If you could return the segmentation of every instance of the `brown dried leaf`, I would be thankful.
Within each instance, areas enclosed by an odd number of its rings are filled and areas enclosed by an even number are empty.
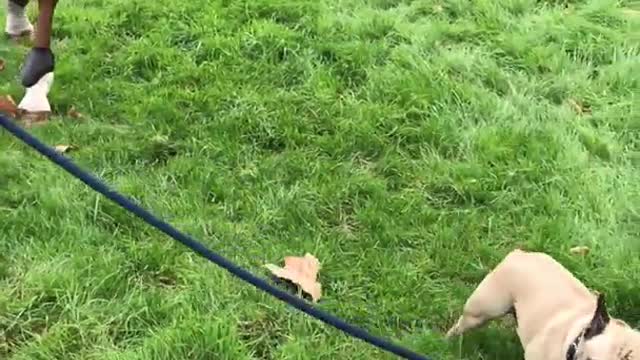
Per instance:
[[[10,95],[8,95],[0,97],[0,113],[4,113],[11,116],[12,117],[16,117],[18,111],[16,103]]]
[[[574,255],[586,256],[590,251],[590,248],[589,248],[585,246],[577,246],[570,249],[570,253]]]
[[[567,101],[568,103],[573,109],[576,113],[580,115],[589,114],[591,113],[591,107],[587,104],[585,104],[578,100],[572,99],[568,99]]]
[[[320,264],[317,258],[312,255],[307,253],[304,257],[296,257],[292,256],[286,257],[284,259],[285,266],[283,268],[272,264],[265,265],[274,275],[280,278],[288,280],[299,286],[300,289],[311,296],[313,302],[317,302],[321,296],[321,284],[317,280],[317,276],[320,269]]]
[[[54,148],[58,153],[63,154],[76,149],[77,148],[73,145],[56,145]]]
[[[28,127],[35,126],[47,123],[49,119],[50,113],[46,111],[36,112],[29,112],[22,109],[18,109],[17,115],[22,122]]]
[[[79,119],[85,117],[79,112],[78,112],[74,106],[72,106],[68,109],[67,114],[67,116],[72,118]]]
[[[1,59],[0,60],[0,71],[3,71],[5,69],[6,65],[6,64],[5,60]]]

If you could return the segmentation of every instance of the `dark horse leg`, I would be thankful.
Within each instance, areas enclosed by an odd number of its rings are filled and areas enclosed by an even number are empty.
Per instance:
[[[39,0],[38,4],[39,8],[39,12],[34,40],[34,45],[27,57],[22,70],[22,85],[28,88],[34,85],[46,74],[54,71],[55,61],[53,53],[50,49],[53,17],[57,0]],[[26,0],[18,0],[24,3]]]
[[[39,12],[35,32],[26,15],[26,10],[29,0],[7,0],[7,23],[5,32],[9,35],[15,37],[33,33],[33,45],[24,62],[21,72],[21,83],[27,90],[25,96],[18,107],[28,112],[49,112],[50,108],[47,95],[53,80],[53,73],[55,66],[55,59],[51,47],[52,24],[57,0],[38,0]]]

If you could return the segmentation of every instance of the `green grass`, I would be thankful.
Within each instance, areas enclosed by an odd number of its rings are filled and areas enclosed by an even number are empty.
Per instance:
[[[448,344],[441,337],[478,281],[512,248],[522,247],[552,254],[594,289],[605,292],[613,314],[640,325],[640,259],[640,20],[638,3],[620,1],[448,0],[235,0],[193,1],[61,0],[55,21],[56,80],[50,98],[58,116],[50,124],[31,130],[51,145],[71,143],[80,147],[70,157],[208,246],[265,277],[264,263],[281,263],[283,256],[312,253],[322,261],[323,309],[437,359],[515,359],[522,354],[512,327],[500,322]],[[393,358],[295,311],[221,271],[113,205],[3,132],[0,139],[0,359],[389,359]],[[0,41],[0,56],[8,62],[0,77],[0,92],[21,98],[17,69],[27,49]],[[589,245],[592,254],[584,258],[569,255],[570,246]],[[83,121],[64,116],[72,105],[87,116]],[[586,111],[576,113],[575,102]]]

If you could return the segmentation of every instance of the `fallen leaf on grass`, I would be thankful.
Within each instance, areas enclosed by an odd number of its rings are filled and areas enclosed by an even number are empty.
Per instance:
[[[0,113],[4,113],[11,116],[12,117],[16,117],[18,111],[16,103],[10,95],[8,95],[0,97]]]
[[[48,119],[50,114],[49,112],[28,112],[24,110],[17,107],[16,103],[13,98],[9,94],[4,96],[0,96],[0,113],[8,115],[25,124],[25,126],[30,127],[34,125],[45,123]]]
[[[288,280],[299,286],[300,289],[311,296],[313,302],[317,302],[321,296],[321,284],[317,280],[317,276],[320,268],[320,264],[317,258],[312,255],[307,253],[304,257],[296,257],[292,256],[286,257],[284,259],[285,266],[283,268],[272,264],[265,265],[274,275],[280,278]]]
[[[30,127],[32,126],[46,123],[49,120],[50,112],[45,111],[37,112],[29,112],[22,109],[18,109],[17,115],[21,121],[23,121],[26,126]]]
[[[1,59],[0,60],[0,71],[3,71],[5,68],[6,63],[5,60]]]
[[[56,145],[54,148],[57,153],[63,154],[76,149],[77,148],[73,145]]]
[[[590,250],[588,247],[584,246],[577,246],[570,249],[570,253],[574,255],[579,255],[583,256],[587,255],[590,251]]]
[[[76,107],[71,106],[67,112],[67,116],[73,118],[78,119],[83,118],[83,115],[74,108]]]
[[[577,100],[573,99],[569,99],[567,100],[569,104],[574,110],[577,114],[581,115],[586,114],[590,114],[591,112],[591,107],[587,104],[585,104]]]

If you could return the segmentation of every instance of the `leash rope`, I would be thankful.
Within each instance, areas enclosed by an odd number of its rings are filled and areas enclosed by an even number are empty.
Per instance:
[[[259,277],[206,247],[198,241],[176,229],[172,226],[138,205],[123,195],[112,189],[97,177],[79,167],[69,159],[45,144],[5,116],[0,115],[0,125],[17,138],[94,190],[116,203],[148,224],[189,248],[196,253],[226,270],[233,275],[301,311],[351,336],[366,342],[380,349],[408,360],[432,360],[427,357],[419,354],[383,338],[371,334],[359,327],[350,324],[334,315],[321,310],[311,305],[306,301],[270,284],[264,279]]]

